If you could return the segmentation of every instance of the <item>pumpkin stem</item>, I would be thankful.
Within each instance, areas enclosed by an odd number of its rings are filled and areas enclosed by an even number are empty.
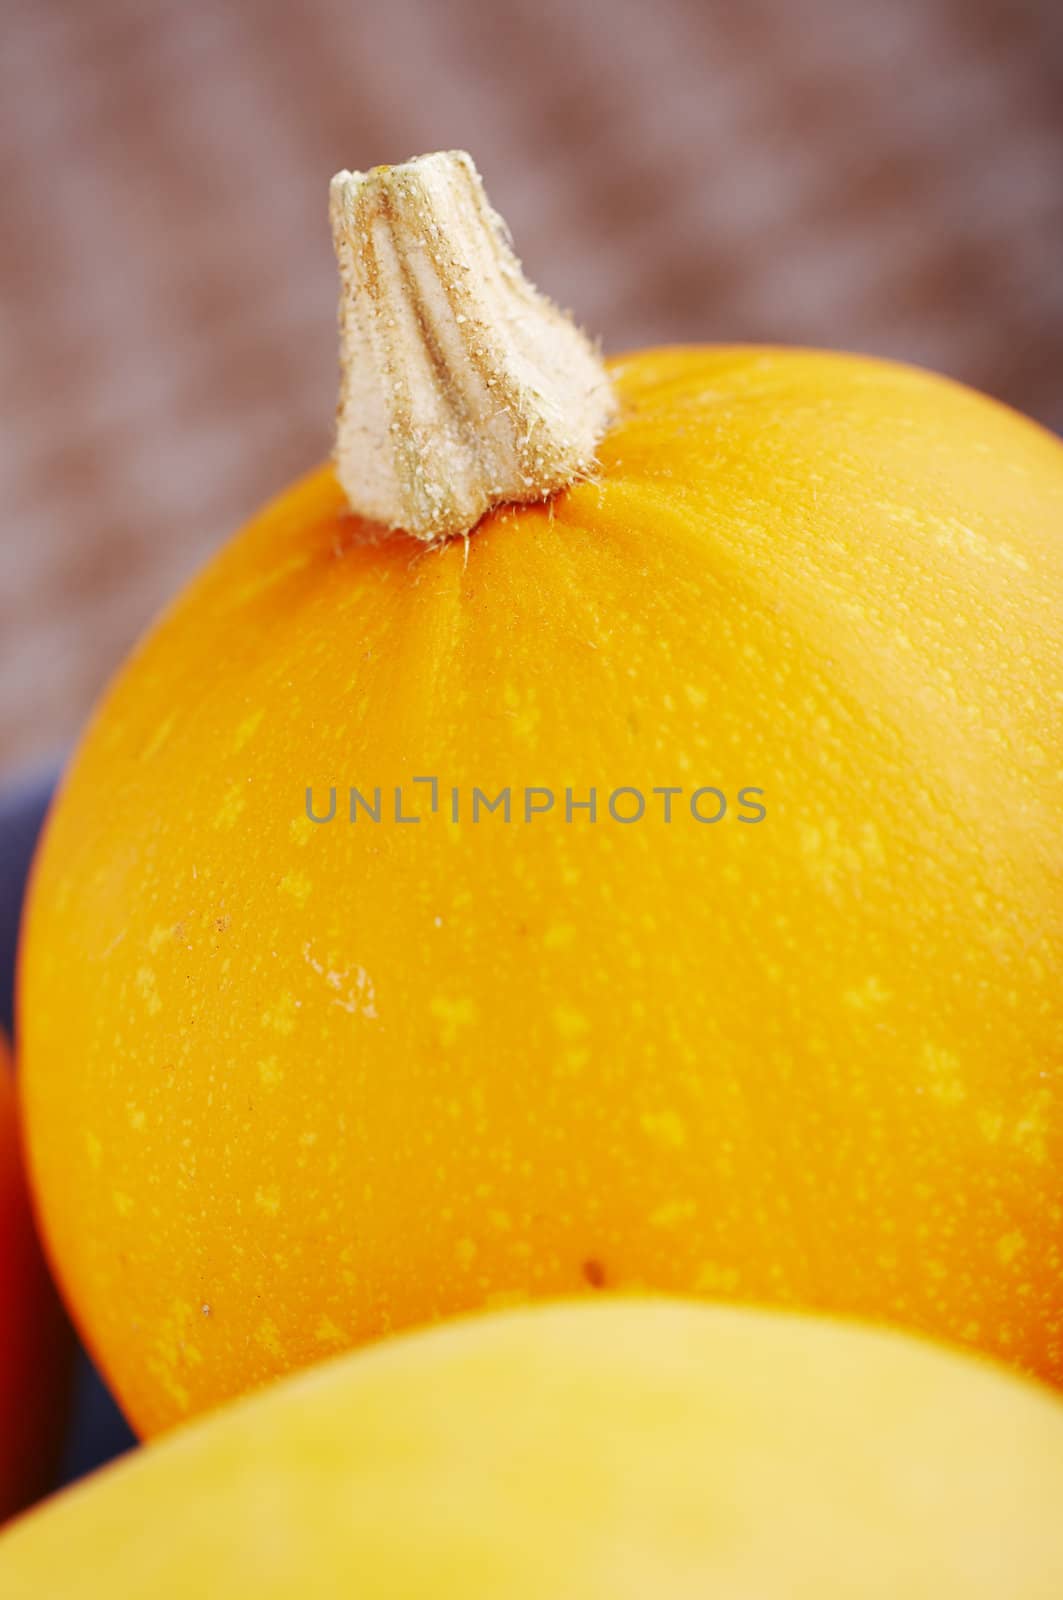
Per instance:
[[[572,321],[528,283],[509,244],[505,225],[490,206],[472,159],[463,152],[443,152],[362,173],[341,172],[331,180],[330,213],[340,275],[341,386],[335,458],[340,482],[355,513],[427,541],[469,532],[486,512],[501,503],[540,500],[592,472],[596,448],[616,408],[609,379],[595,348]]]

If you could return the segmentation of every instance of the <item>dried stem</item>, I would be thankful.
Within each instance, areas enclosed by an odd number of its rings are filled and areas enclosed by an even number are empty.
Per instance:
[[[528,283],[509,244],[505,225],[491,208],[472,160],[464,152],[446,152],[363,173],[340,172],[331,182],[330,209],[341,282],[340,323],[342,377],[336,447],[337,474],[354,512],[427,541],[469,532],[486,512],[502,503],[540,500],[593,471],[595,450],[616,408],[609,379],[594,347],[572,321]]]

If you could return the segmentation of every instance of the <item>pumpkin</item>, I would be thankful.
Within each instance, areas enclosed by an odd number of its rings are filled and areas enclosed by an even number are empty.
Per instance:
[[[147,1435],[287,1371],[394,1330],[509,1301],[644,1288],[878,1318],[983,1350],[1056,1383],[1063,1379],[1063,807],[1063,448],[1030,421],[949,381],[895,364],[838,354],[736,347],[653,350],[608,365],[520,280],[463,161],[440,158],[337,180],[347,370],[337,460],[285,492],[226,547],[152,630],[106,695],[64,780],[35,869],[21,960],[26,1100],[33,1173],[50,1245],[81,1327],[136,1426]]]
[[[0,1536],[5,1600],[187,1600],[304,1600],[356,1593],[360,1600],[538,1600],[733,1595],[840,1600],[919,1594],[942,1600],[1042,1600],[1063,1591],[1063,1407],[1057,1397],[983,1365],[899,1336],[801,1318],[723,1308],[614,1302],[595,1306],[539,1308],[475,1319],[337,1360],[235,1404],[118,1464]]]
[[[5,1043],[0,1034],[0,1522],[44,1494],[56,1464],[68,1393],[70,1334],[42,1257],[35,1233],[21,1155],[14,1076]]]

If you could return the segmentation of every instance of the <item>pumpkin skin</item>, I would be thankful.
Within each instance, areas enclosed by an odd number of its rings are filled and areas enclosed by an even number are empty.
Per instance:
[[[269,507],[209,566],[142,644],[105,698],[63,784],[36,867],[21,959],[29,1150],[48,1239],[83,1331],[137,1429],[149,1434],[288,1370],[393,1330],[512,1300],[637,1287],[870,1316],[974,1346],[1057,1383],[1063,1378],[1061,707],[1063,700],[1063,448],[1036,425],[927,373],[856,357],[738,348],[650,352],[613,364],[624,414],[601,448],[602,476],[543,505],[491,514],[470,538],[428,552],[346,517],[331,471],[321,470]],[[597,786],[603,814],[448,822],[449,789]],[[718,786],[732,807],[716,826],[652,800],[638,825],[603,816],[616,786]],[[347,786],[402,786],[421,823],[345,821]],[[764,821],[741,824],[733,800],[744,785],[763,789]],[[441,812],[433,816],[420,774],[440,777]],[[306,788],[320,816],[337,785],[337,819],[309,821]]]
[[[70,1335],[36,1238],[21,1153],[14,1077],[5,1042],[0,1033],[0,1522],[28,1505],[47,1490],[56,1464],[69,1392]]]
[[[0,1537],[5,1600],[186,1600],[288,1600],[356,1594],[363,1600],[496,1600],[634,1600],[753,1594],[764,1600],[883,1600],[900,1594],[946,1600],[1045,1600],[1063,1591],[1063,1409],[1057,1397],[981,1364],[899,1336],[801,1318],[733,1309],[615,1302],[610,1305],[538,1308],[466,1321],[330,1362],[217,1414],[102,1473]]]

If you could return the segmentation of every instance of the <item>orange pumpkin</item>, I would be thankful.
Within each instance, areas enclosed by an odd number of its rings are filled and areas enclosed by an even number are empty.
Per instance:
[[[108,693],[65,779],[35,872],[23,951],[21,998],[31,1161],[51,1247],[85,1333],[137,1427],[148,1434],[278,1374],[393,1329],[519,1298],[644,1287],[876,1317],[993,1352],[1021,1369],[1063,1381],[1063,881],[1063,448],[1029,421],[948,381],[879,361],[811,352],[716,347],[650,352],[611,364],[619,412],[598,448],[599,473],[539,504],[494,509],[470,536],[426,548],[353,518],[331,468],[302,481],[241,533],[156,626]],[[509,788],[512,812],[471,811]]]
[[[328,1600],[352,1594],[363,1600],[632,1600],[755,1595],[760,1600],[879,1600],[886,1595],[961,1600],[1044,1600],[1063,1592],[1063,1408],[1057,1396],[989,1367],[892,1334],[732,1308],[616,1302],[611,1305],[549,1307],[471,1320],[322,1365],[131,1455],[0,1535],[4,1600]]]
[[[14,1079],[4,1040],[0,1034],[0,1522],[45,1493],[55,1467],[68,1394],[70,1344],[69,1331],[45,1267],[34,1229],[21,1154]]]

